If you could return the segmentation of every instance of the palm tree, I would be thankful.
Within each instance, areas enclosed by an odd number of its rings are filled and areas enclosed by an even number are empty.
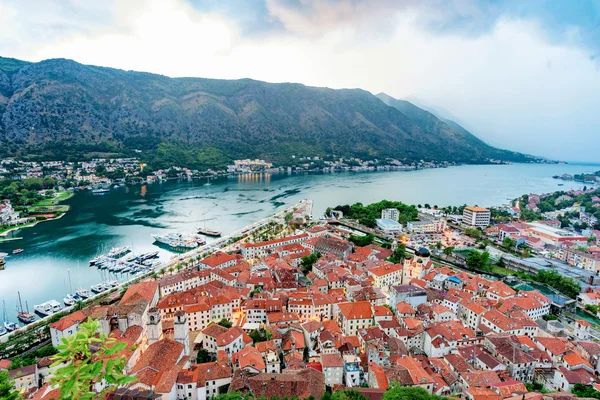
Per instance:
[[[74,311],[78,311],[83,309],[84,307],[84,302],[81,300],[77,300],[74,305],[73,307]]]

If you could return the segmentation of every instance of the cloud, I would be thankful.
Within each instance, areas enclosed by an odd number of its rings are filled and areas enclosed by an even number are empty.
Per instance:
[[[599,161],[600,136],[595,133],[600,124],[600,72],[594,59],[595,47],[583,45],[584,29],[565,22],[559,27],[568,33],[555,40],[550,35],[542,17],[528,17],[533,11],[509,11],[513,5],[487,6],[467,0],[451,2],[433,1],[304,0],[268,0],[250,13],[241,2],[228,3],[212,1],[187,2],[183,0],[116,0],[106,8],[87,1],[64,2],[48,0],[35,7],[25,2],[7,1],[0,4],[0,44],[4,55],[34,61],[58,57],[71,58],[83,63],[159,73],[171,76],[193,76],[230,79],[247,77],[273,82],[299,82],[309,85],[339,88],[361,88],[377,93],[382,91],[398,98],[416,98],[422,102],[448,110],[477,135],[494,145],[549,157]]]

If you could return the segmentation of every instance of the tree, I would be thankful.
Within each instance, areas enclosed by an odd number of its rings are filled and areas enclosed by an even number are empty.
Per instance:
[[[58,353],[52,358],[54,362],[51,367],[57,367],[63,364],[67,365],[57,369],[50,381],[52,385],[57,385],[60,391],[60,400],[73,399],[95,399],[99,394],[94,391],[94,384],[105,381],[110,389],[133,382],[137,379],[123,374],[126,364],[125,356],[115,356],[127,348],[126,342],[119,342],[103,333],[96,333],[100,328],[100,322],[88,318],[88,321],[81,324],[77,333],[62,339],[62,343],[57,347]]]
[[[435,244],[435,248],[438,250],[442,249],[443,246],[441,242],[439,241],[438,240]]]
[[[396,264],[401,263],[403,262],[406,257],[406,246],[402,243],[398,243],[397,247],[395,249],[390,257],[388,257],[388,261],[389,261]]]
[[[4,371],[0,370],[0,399],[7,400],[19,400],[23,398],[20,393],[13,389],[15,384],[9,380],[9,376],[8,371]]]
[[[373,243],[374,239],[374,235],[372,234],[368,234],[364,236],[360,236],[350,235],[349,240],[355,244],[357,246],[362,247],[367,246]]]
[[[451,256],[455,248],[452,246],[448,246],[443,249],[443,253],[447,256]]]
[[[382,400],[440,400],[444,398],[439,396],[430,394],[424,389],[420,387],[411,387],[401,386],[395,382],[392,382],[389,390],[384,393]]]
[[[504,238],[503,242],[502,242],[504,247],[509,250],[514,247],[516,246],[516,240],[513,239],[507,236],[507,237]]]
[[[468,254],[466,258],[466,263],[468,268],[473,269],[483,269],[487,266],[489,259],[489,252],[480,252],[475,250],[471,250]]]
[[[231,328],[233,326],[232,322],[228,321],[227,319],[223,318],[218,323],[218,325],[228,328]]]
[[[366,397],[359,392],[355,390],[339,390],[335,392],[334,392],[331,398],[333,400],[367,400]]]
[[[301,260],[301,265],[300,265],[302,269],[305,274],[311,271],[312,267],[317,261],[320,258],[321,254],[317,252],[318,253],[311,254],[307,256],[303,256]]]
[[[466,228],[464,232],[467,236],[474,237],[472,238],[478,239],[482,236],[482,232],[478,229],[474,228]]]
[[[196,362],[199,363],[203,363],[211,361],[211,358],[209,353],[206,349],[202,348],[198,350]]]

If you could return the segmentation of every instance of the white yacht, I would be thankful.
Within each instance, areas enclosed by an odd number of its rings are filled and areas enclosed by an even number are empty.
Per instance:
[[[62,310],[62,307],[60,303],[55,300],[51,300],[44,303],[37,305],[34,306],[35,313],[36,312],[44,316],[48,316],[53,314]]]

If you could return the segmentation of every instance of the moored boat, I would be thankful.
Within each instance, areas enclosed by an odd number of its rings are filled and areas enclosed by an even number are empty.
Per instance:
[[[197,232],[204,235],[209,236],[216,237],[221,236],[222,233],[219,231],[214,230],[206,228],[197,228]]]
[[[91,288],[92,292],[96,293],[100,293],[105,291],[106,290],[103,284],[100,284],[102,283],[91,286]]]
[[[34,310],[39,314],[44,316],[48,316],[53,314],[62,310],[62,306],[55,300],[51,300],[44,303],[37,305],[34,306]]]
[[[27,324],[32,322],[36,319],[35,314],[29,312],[27,301],[26,303],[26,307],[25,309],[23,308],[21,299],[20,292],[18,292],[18,297],[19,309],[17,309],[17,318],[22,322]]]

